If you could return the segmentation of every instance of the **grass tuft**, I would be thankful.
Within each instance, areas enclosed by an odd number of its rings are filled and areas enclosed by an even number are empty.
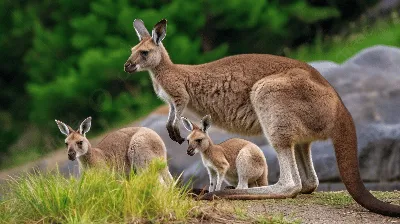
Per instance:
[[[89,169],[79,178],[66,178],[59,173],[46,173],[28,174],[23,177],[12,179],[8,182],[8,191],[0,201],[0,223],[30,223],[34,222],[53,223],[106,223],[155,222],[184,221],[188,219],[194,206],[194,201],[187,196],[187,188],[178,188],[174,182],[168,186],[160,185],[158,171],[167,165],[157,160],[146,170],[139,174],[131,174],[128,178],[116,172],[105,169]]]

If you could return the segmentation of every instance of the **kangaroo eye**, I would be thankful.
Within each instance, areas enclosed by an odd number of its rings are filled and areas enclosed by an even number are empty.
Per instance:
[[[65,145],[68,146],[68,143],[66,141]]]
[[[195,141],[200,144],[202,140],[203,139],[196,139]]]
[[[83,141],[81,141],[77,142],[78,145],[82,145],[83,143]]]
[[[141,56],[143,57],[147,57],[148,55],[148,51],[140,51]]]

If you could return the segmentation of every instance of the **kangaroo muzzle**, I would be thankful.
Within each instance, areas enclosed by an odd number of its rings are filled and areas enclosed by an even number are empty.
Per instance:
[[[76,158],[76,152],[72,150],[69,150],[68,153],[68,159],[72,161],[74,161]]]
[[[195,154],[195,148],[191,147],[190,146],[187,150],[187,154],[190,156],[196,155]]]
[[[133,63],[129,61],[127,61],[124,65],[124,71],[128,73],[133,73],[137,70],[137,66]]]
[[[194,154],[196,154],[195,150],[197,149],[194,148],[189,146],[188,150],[186,151],[189,156],[194,156]]]

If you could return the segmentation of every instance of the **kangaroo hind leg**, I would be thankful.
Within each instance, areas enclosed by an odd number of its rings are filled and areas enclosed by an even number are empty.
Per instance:
[[[301,178],[302,188],[301,193],[305,194],[309,194],[316,190],[319,184],[319,181],[314,168],[312,160],[311,151],[311,145],[310,143],[306,143],[304,144],[297,144],[295,147],[295,151],[296,161],[299,172]]]

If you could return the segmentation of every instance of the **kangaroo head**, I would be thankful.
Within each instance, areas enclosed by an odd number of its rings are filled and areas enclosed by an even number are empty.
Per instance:
[[[140,42],[135,46],[131,50],[131,54],[124,66],[125,72],[132,73],[139,71],[147,70],[156,67],[160,62],[162,58],[162,54],[167,53],[161,42],[164,38],[166,36],[167,20],[163,19],[154,26],[151,36],[145,27],[143,21],[139,19],[134,19],[133,26],[139,38]]]
[[[188,144],[187,154],[191,156],[195,155],[196,153],[204,151],[209,148],[211,144],[212,144],[207,132],[211,125],[211,115],[207,115],[201,119],[201,127],[199,127],[186,118],[182,117],[182,121],[184,126],[187,130],[191,132],[188,136],[187,138]]]
[[[89,147],[90,149],[90,144],[88,140],[85,136],[86,133],[90,130],[91,124],[91,117],[87,117],[81,124],[78,130],[74,131],[70,126],[60,121],[56,120],[55,121],[57,124],[62,134],[66,135],[65,144],[66,144],[68,156],[69,160],[73,161],[77,158],[88,153]]]

